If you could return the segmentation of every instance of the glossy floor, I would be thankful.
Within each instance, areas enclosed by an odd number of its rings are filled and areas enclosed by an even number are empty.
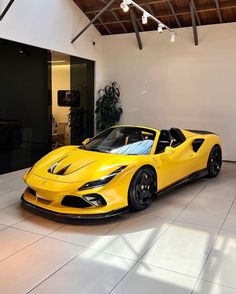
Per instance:
[[[144,211],[134,214],[130,213],[118,218],[96,223],[82,223],[75,225],[67,225],[36,216],[23,209],[20,205],[20,197],[25,185],[21,179],[24,171],[20,171],[0,176],[0,292],[5,294],[38,293],[81,293],[102,294],[108,293],[177,294],[181,293],[226,294],[236,294],[236,178],[236,163],[224,163],[221,174],[216,179],[202,179],[155,199],[151,206]]]

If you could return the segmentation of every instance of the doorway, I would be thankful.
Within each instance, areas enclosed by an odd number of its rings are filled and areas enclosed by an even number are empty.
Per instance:
[[[82,143],[84,139],[94,136],[94,62],[89,60],[67,55],[59,52],[51,51],[51,60],[49,61],[51,76],[52,106],[52,148],[54,149],[66,145],[77,145]]]
[[[0,101],[0,174],[15,171],[29,167],[54,148],[71,144],[80,144],[86,138],[94,136],[94,71],[95,63],[92,61],[23,44],[0,39],[0,59],[1,67],[0,76],[1,80]]]

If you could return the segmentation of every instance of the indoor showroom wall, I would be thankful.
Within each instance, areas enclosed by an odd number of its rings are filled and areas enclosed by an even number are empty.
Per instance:
[[[49,49],[96,61],[96,88],[100,88],[100,68],[101,70],[100,53],[101,37],[97,30],[93,26],[73,44],[70,43],[72,39],[88,22],[87,18],[72,0],[22,0],[18,1],[15,1],[10,9],[4,18],[0,23],[0,38],[6,39],[47,49]],[[5,8],[9,0],[0,0],[0,13]],[[93,40],[97,45],[93,45]]]
[[[176,43],[169,42],[169,35],[166,31],[161,34],[154,32],[140,33],[143,44],[143,51],[138,49],[134,34],[117,35],[103,37],[102,48],[103,81],[114,80],[121,85],[121,96],[124,112],[121,123],[126,124],[135,124],[163,128],[174,127],[209,130],[221,135],[223,142],[224,160],[236,160],[236,96],[236,24],[216,25],[198,27],[199,39],[199,46],[194,46],[192,28],[177,29]]]

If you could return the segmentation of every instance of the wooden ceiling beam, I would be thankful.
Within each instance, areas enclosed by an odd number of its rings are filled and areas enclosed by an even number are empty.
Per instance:
[[[219,2],[218,0],[215,0],[216,8],[217,8],[217,12],[219,19],[220,23],[223,23],[222,14],[220,9]]]
[[[109,7],[117,0],[111,0],[92,20],[83,28],[85,29],[83,29],[73,38],[71,42],[72,44],[87,30],[91,25],[95,23],[95,21],[97,21],[104,12],[109,9]]]
[[[167,2],[169,0],[149,0],[151,1],[146,0],[142,2],[137,3],[141,6],[145,6],[153,4],[162,4]],[[98,10],[92,10],[86,11],[85,9],[84,13],[86,14],[95,13],[95,12],[97,13],[101,10],[96,9]],[[121,9],[120,6],[114,5],[110,8],[113,10],[119,10]]]
[[[0,16],[0,21],[2,21],[2,20],[12,5],[15,0],[10,0],[6,7],[3,11]]]
[[[205,13],[209,12],[216,11],[217,7],[213,4],[211,5],[199,6],[196,10],[197,13]],[[220,10],[221,11],[225,9],[229,9],[236,8],[236,5],[235,0],[230,0],[223,3],[221,3]],[[190,14],[189,9],[183,9],[181,10],[176,10],[175,13],[178,16],[189,14]],[[100,10],[96,10],[86,11],[85,9],[84,13],[88,15],[96,13],[95,14],[100,12]],[[153,2],[145,3],[141,3],[140,6],[146,6],[152,4],[157,4],[162,2],[158,2],[152,1]],[[120,10],[122,9],[119,7],[112,7],[109,9],[113,11]],[[166,14],[162,16],[170,16],[173,14],[165,13]],[[164,0],[164,2],[167,2],[169,0]]]
[[[121,22],[115,11],[113,11],[113,10],[111,7],[107,10],[110,11],[113,16],[122,28],[125,33],[128,33],[127,29],[125,27]],[[107,5],[107,2],[105,0],[101,0],[103,3]]]
[[[173,15],[175,20],[178,27],[180,28],[181,26],[180,22],[177,16],[173,6],[170,0],[168,0],[168,4]]]
[[[100,23],[102,25],[109,35],[113,34],[112,33],[108,27],[108,26],[104,24],[104,22],[100,19],[102,18],[98,18],[98,20]]]
[[[137,20],[132,8],[130,8],[130,12],[131,20],[133,27],[133,28],[135,32],[136,37],[139,49],[142,50],[142,48],[143,48],[141,39],[140,34],[138,29]]]
[[[150,13],[153,15],[155,14],[153,10],[149,4],[146,5]]]
[[[134,15],[136,19],[138,25],[141,31],[144,32],[144,28],[142,22],[142,20],[139,20],[134,10],[131,8]]]
[[[197,12],[196,6],[194,0],[191,0],[191,4],[194,10],[194,12],[196,19],[198,23],[198,25],[201,25],[201,22],[198,11]]]
[[[202,9],[204,8],[198,9],[197,8],[197,12],[200,13],[215,12],[216,10],[215,6],[214,8],[208,8]],[[183,10],[175,13],[177,14],[175,15],[180,16],[184,16],[189,15],[191,14],[189,10]],[[157,18],[167,18],[173,16],[173,15],[168,13],[166,14],[161,14],[153,15]],[[225,9],[231,9],[236,8],[236,4],[234,5],[233,5],[226,7],[222,8],[221,6],[220,9],[221,11]],[[103,23],[107,25],[112,24],[117,24],[119,22],[114,21],[106,21]],[[128,23],[131,21],[128,19],[123,19],[119,21],[121,23]],[[97,23],[93,24],[96,26],[100,26],[102,24]],[[141,21],[141,18],[136,19],[139,21]]]
[[[196,22],[196,16],[194,10],[193,1],[191,1],[189,2],[190,10],[191,18],[193,30],[193,33],[195,46],[197,46],[199,42],[198,39],[197,27]]]

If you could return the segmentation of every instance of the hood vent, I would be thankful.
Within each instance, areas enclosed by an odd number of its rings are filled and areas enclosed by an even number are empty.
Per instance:
[[[63,168],[54,174],[59,175],[65,175],[63,174],[67,171],[66,170],[71,166],[69,165]]]
[[[51,166],[48,170],[49,173],[57,175],[65,175],[63,174],[67,171],[66,170],[72,165],[70,164],[64,167],[57,172],[54,172],[59,163],[67,157],[67,156],[63,158]]]
[[[87,163],[82,166],[75,169],[76,170],[70,171],[70,172],[66,174],[66,172],[68,169],[72,164],[73,163],[68,164],[68,161],[67,163],[68,165],[65,166],[58,171],[55,172],[55,170],[59,164],[63,159],[64,159],[66,158],[62,158],[62,159],[52,165],[48,170],[49,173],[56,175],[68,175],[72,173],[76,172],[90,165],[95,162],[96,162],[95,160]]]
[[[57,166],[58,166],[59,162],[56,163],[52,166],[49,168],[48,172],[52,174],[59,175],[64,175],[67,170],[71,165],[71,164],[68,165],[59,170],[60,171],[54,172],[54,171]]]

